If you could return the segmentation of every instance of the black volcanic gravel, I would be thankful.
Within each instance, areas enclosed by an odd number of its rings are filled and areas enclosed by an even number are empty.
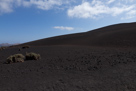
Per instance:
[[[8,48],[4,50],[0,51],[0,91],[136,91],[136,48],[112,48],[100,47],[80,46],[39,46],[35,47],[31,47],[27,49],[21,49],[20,52],[18,47],[16,47]],[[33,52],[41,54],[41,59],[39,60],[33,60],[25,61],[24,63],[4,64],[5,61],[8,56],[18,53],[21,53],[25,55],[26,52]]]

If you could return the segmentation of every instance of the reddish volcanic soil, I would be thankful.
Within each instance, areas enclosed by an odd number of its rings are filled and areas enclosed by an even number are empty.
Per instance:
[[[132,23],[128,24],[119,24],[106,27],[98,29],[84,33],[74,34],[61,36],[49,38],[35,41],[24,44],[23,45],[29,45],[32,47],[25,49],[18,50],[22,45],[8,48],[0,51],[0,91],[136,91],[136,41],[136,23]],[[14,54],[21,53],[25,55],[26,52],[33,52],[38,53],[42,56],[40,60],[29,60],[22,63],[4,64],[7,57]]]

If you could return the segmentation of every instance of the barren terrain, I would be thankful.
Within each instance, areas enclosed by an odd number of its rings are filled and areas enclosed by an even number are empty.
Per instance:
[[[17,46],[8,48],[0,51],[0,91],[136,91],[136,41],[136,23],[132,23],[128,24],[124,24],[114,25],[102,28],[84,33],[68,35],[39,40],[30,42],[23,45],[30,45],[30,48],[24,49],[20,49],[22,45]],[[7,57],[14,54],[21,53],[25,55],[26,52],[33,52],[38,53],[42,56],[40,60],[29,60],[22,63],[4,64]]]

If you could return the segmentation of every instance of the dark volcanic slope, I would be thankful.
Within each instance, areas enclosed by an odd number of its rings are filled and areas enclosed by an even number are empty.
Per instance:
[[[122,46],[120,47],[125,46],[125,47],[128,46],[136,46],[136,23],[126,23],[122,24],[118,24],[105,27],[94,30],[88,32],[73,34],[66,35],[60,36],[49,38],[39,40],[27,43],[25,44],[30,45],[36,46],[53,45],[79,45],[96,46]]]
[[[50,38],[34,41],[25,44],[32,46],[30,48],[22,49],[19,46],[9,47],[4,50],[0,50],[0,91],[136,91],[136,47],[131,47],[136,45],[135,39],[136,27],[136,23],[132,23],[130,24],[122,24],[114,25],[98,29],[84,33],[74,34],[61,36]],[[15,54],[21,54],[25,55],[26,52],[32,52],[37,53],[41,55],[41,60],[27,60],[23,63],[4,64],[8,56]],[[106,46],[122,46],[120,47],[108,47]],[[131,46],[129,47],[121,47],[123,46]],[[45,46],[47,45],[54,45],[52,46]],[[82,44],[84,46],[78,46]],[[102,47],[96,47],[98,46],[104,46]]]

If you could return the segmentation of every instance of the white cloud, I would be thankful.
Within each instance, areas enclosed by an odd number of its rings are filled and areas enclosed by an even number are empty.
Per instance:
[[[52,7],[56,5],[57,6],[63,5],[61,4],[63,3],[62,0],[29,0],[31,1],[26,1],[24,2],[30,5],[34,5],[38,8],[40,9],[47,10],[51,9]]]
[[[5,13],[9,13],[14,11],[15,8],[20,7],[33,7],[44,10],[56,9],[60,9],[64,10],[68,9],[67,12],[67,14],[69,17],[84,18],[98,19],[107,15],[113,17],[122,16],[121,19],[128,19],[136,17],[135,10],[136,12],[136,0],[0,0],[0,15]],[[77,2],[76,4],[75,6],[75,2]],[[81,3],[81,4],[78,3],[82,2]],[[80,5],[77,5],[78,4]]]
[[[13,0],[0,0],[0,14],[5,13],[9,13],[13,11],[12,8],[12,4],[10,3],[13,3]]]
[[[68,27],[60,26],[56,26],[53,28],[63,30],[67,30],[70,31],[75,29],[72,27]]]
[[[31,5],[35,6],[40,9],[44,10],[48,10],[58,6],[59,7],[63,6],[61,5],[66,5],[72,3],[70,2],[75,2],[75,0],[35,0],[25,1],[26,0],[23,1],[24,5],[28,6],[26,5],[31,6]]]
[[[93,18],[94,18],[98,15],[102,13],[106,13],[108,8],[104,6],[99,4],[99,2],[96,3],[98,4],[93,7],[91,6],[89,2],[84,2],[80,5],[76,6],[75,7],[68,10],[68,16],[72,17],[85,18],[90,18],[88,17]]]
[[[114,2],[116,0],[110,0],[106,3],[110,4]]]
[[[16,8],[20,6],[27,7],[34,6],[38,8],[43,10],[47,10],[59,7],[63,8],[60,6],[71,4],[69,3],[76,1],[74,0],[0,0],[0,14],[13,12],[14,10],[14,8]]]
[[[100,0],[94,0],[91,2],[87,2],[89,1],[82,2],[82,4],[75,6],[72,8],[68,9],[67,13],[69,17],[83,18],[87,18],[98,19],[98,18],[103,16],[106,15],[117,16],[123,14],[123,16],[125,16],[131,11],[136,10],[136,5],[131,2],[135,2],[133,0],[127,1],[129,0],[125,0],[125,1],[129,3],[125,4],[127,3],[122,3],[124,0],[120,0],[120,2],[116,2],[116,4],[109,5],[111,3],[116,1],[114,0],[112,0],[108,1],[108,4],[107,3],[107,1],[103,0],[103,2]],[[118,3],[120,4],[117,4]]]
[[[15,7],[17,7],[21,6],[24,1],[22,0],[0,0],[0,14],[13,12]]]
[[[131,19],[135,17],[136,17],[136,10],[133,10],[129,11],[126,15],[126,16],[121,18],[122,20]]]

